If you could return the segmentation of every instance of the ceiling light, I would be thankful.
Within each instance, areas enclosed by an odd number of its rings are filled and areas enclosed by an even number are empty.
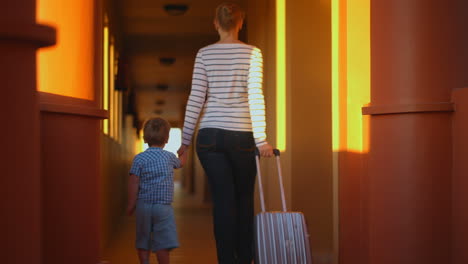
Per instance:
[[[157,84],[156,87],[156,89],[163,91],[164,91],[168,90],[169,86],[166,84]]]
[[[178,16],[182,15],[186,13],[188,9],[188,5],[184,4],[167,4],[163,6],[163,7],[167,14],[171,15],[172,16]]]
[[[173,57],[161,57],[159,60],[162,65],[169,66],[175,63],[176,59]]]

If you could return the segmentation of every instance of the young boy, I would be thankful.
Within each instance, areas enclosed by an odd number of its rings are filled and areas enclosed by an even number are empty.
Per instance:
[[[134,158],[130,173],[128,192],[128,205],[127,212],[130,216],[136,210],[136,246],[138,253],[140,264],[149,264],[150,250],[156,254],[159,264],[169,264],[169,252],[173,249],[179,246],[176,230],[173,210],[171,204],[173,200],[173,193],[174,189],[173,178],[173,169],[182,167],[186,160],[186,153],[178,158],[172,153],[162,149],[168,141],[170,126],[168,122],[161,118],[155,118],[147,121],[144,126],[144,141],[150,146],[147,150],[139,154]]]

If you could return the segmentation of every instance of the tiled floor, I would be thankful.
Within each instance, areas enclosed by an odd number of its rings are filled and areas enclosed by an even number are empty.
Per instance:
[[[216,264],[216,257],[215,246],[212,231],[211,211],[210,207],[206,206],[195,205],[188,195],[184,193],[177,186],[176,191],[174,206],[179,237],[181,247],[171,252],[171,264]],[[138,260],[134,246],[134,241],[135,219],[132,217],[128,217],[120,232],[116,236],[109,247],[105,250],[103,259],[107,260],[109,264],[137,264]],[[156,264],[157,262],[153,254],[150,264]]]

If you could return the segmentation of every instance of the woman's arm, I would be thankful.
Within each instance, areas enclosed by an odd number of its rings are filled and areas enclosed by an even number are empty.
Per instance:
[[[258,48],[253,48],[250,61],[249,74],[247,84],[248,91],[249,107],[253,132],[254,134],[255,141],[258,146],[266,143],[266,129],[265,106],[263,91],[262,87],[263,85],[263,60],[261,52]]]
[[[249,106],[253,132],[256,144],[260,151],[261,156],[266,157],[273,156],[272,148],[266,140],[266,127],[265,104],[263,92],[263,60],[261,50],[255,47],[252,51],[249,71],[248,82]]]
[[[190,145],[195,128],[204,105],[208,86],[208,82],[206,70],[203,60],[201,51],[199,51],[196,57],[195,62],[192,80],[191,92],[188,100],[185,114],[185,118],[182,136],[182,144],[187,146]]]

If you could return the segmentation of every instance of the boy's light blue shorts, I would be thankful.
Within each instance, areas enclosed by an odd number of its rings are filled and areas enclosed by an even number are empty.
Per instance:
[[[154,252],[163,249],[168,249],[170,250],[179,247],[173,209],[171,205],[157,204],[148,204],[138,200],[136,208],[136,249],[150,250]]]

